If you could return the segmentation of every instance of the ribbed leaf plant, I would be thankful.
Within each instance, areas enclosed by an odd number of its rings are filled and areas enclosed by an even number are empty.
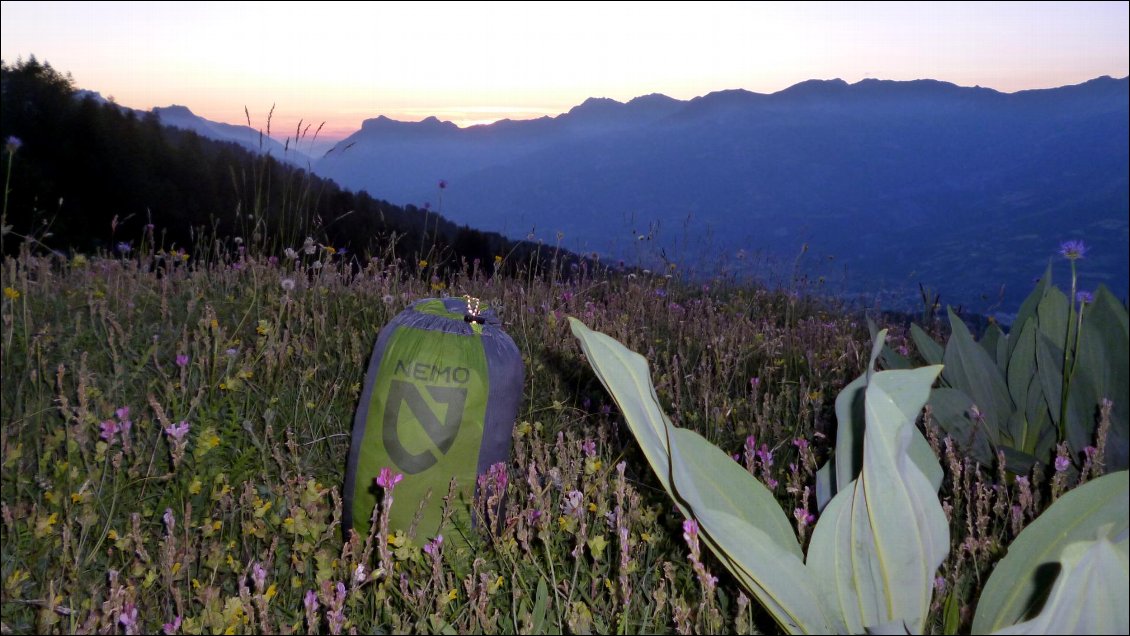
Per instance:
[[[724,452],[693,431],[674,426],[660,408],[645,358],[573,318],[570,325],[598,378],[614,398],[664,489],[685,517],[697,522],[699,536],[740,584],[789,633],[923,632],[931,601],[935,574],[950,549],[948,523],[937,496],[942,470],[915,423],[943,366],[935,365],[913,370],[874,371],[885,334],[878,336],[867,372],[847,387],[837,402],[839,425],[835,462],[820,470],[825,505],[805,556],[787,517],[770,491]],[[1124,605],[1128,594],[1128,476],[1126,471],[1103,476],[1065,495],[1021,533],[986,584],[973,630],[1012,633],[1125,633],[1130,627]],[[862,400],[863,422],[855,421],[856,405]],[[1048,568],[1059,566],[1059,575],[1049,582]]]

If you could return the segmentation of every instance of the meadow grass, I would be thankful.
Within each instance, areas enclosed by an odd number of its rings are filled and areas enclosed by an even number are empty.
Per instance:
[[[745,633],[776,628],[708,554],[691,556],[679,519],[569,332],[565,316],[573,315],[647,356],[660,400],[677,425],[693,428],[724,449],[772,489],[792,517],[802,543],[812,523],[814,472],[833,444],[835,394],[864,369],[869,349],[862,318],[799,292],[683,280],[676,266],[661,274],[604,269],[587,263],[539,270],[531,263],[505,263],[514,277],[488,277],[476,263],[443,273],[421,261],[406,264],[386,252],[361,262],[322,245],[268,255],[217,241],[207,259],[146,247],[125,255],[63,256],[25,251],[3,263],[1,463],[3,633],[457,632],[462,633]],[[481,524],[462,544],[382,529],[377,517],[371,535],[344,540],[340,525],[342,482],[351,426],[369,356],[379,328],[415,299],[446,294],[474,296],[498,312],[527,364],[526,384],[509,463],[486,479],[476,506],[498,523]],[[1066,475],[1013,477],[976,465],[932,426],[928,414],[923,425],[947,472],[942,494],[954,543],[939,573],[930,625],[967,631],[980,586],[1013,537],[1068,486]],[[894,334],[891,345],[906,345],[905,333]],[[391,492],[394,506],[415,506]]]

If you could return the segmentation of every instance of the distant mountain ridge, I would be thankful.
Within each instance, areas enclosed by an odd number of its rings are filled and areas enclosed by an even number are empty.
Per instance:
[[[171,105],[166,107],[154,107],[152,111],[164,125],[192,131],[208,139],[235,143],[254,153],[267,154],[278,160],[304,167],[311,160],[308,156],[297,150],[293,142],[288,145],[280,142],[249,126],[223,123],[211,121],[194,114],[188,107],[181,105]]]
[[[731,89],[684,101],[653,94],[625,102],[593,97],[560,116],[461,128],[435,118],[413,123],[374,118],[312,165],[317,173],[398,203],[438,202],[437,180],[446,179],[442,212],[457,222],[522,238],[532,233],[551,242],[560,231],[568,248],[632,257],[643,235],[652,251],[686,263],[752,267],[733,258],[738,253],[763,255],[763,261],[787,262],[807,244],[812,274],[839,280],[843,292],[909,291],[920,281],[942,289],[944,300],[987,312],[1003,293],[1003,308],[1015,308],[1063,239],[1081,238],[1093,246],[1083,271],[1085,285],[1105,283],[1119,296],[1127,295],[1129,80],[1104,77],[1073,86],[1008,93],[932,80],[809,80],[770,95]]]

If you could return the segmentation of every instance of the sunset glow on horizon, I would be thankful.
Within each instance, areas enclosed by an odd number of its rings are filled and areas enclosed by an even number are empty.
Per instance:
[[[562,113],[592,96],[625,100],[656,92],[683,100],[734,87],[770,94],[807,79],[936,79],[966,86],[979,85],[1005,92],[1077,84],[1102,75],[1130,75],[1130,5],[1124,2],[1022,3],[664,3],[642,6],[631,4],[495,3],[260,4],[252,3],[91,3],[3,2],[2,57],[9,64],[32,55],[73,76],[77,87],[95,91],[138,110],[180,103],[207,119],[245,125],[245,105],[254,127],[264,127],[271,104],[276,104],[272,133],[293,134],[298,120],[324,124],[322,139],[339,139],[357,130],[363,120],[381,115],[410,122],[433,116],[465,126],[506,118],[525,119]]]

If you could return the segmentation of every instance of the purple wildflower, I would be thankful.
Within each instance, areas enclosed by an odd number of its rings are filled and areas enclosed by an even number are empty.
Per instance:
[[[260,563],[256,562],[252,568],[252,579],[257,591],[260,592],[264,589],[267,573]]]
[[[1078,291],[1076,295],[1076,301],[1082,304],[1092,304],[1094,300],[1092,293],[1085,291]]]
[[[693,519],[688,519],[683,522],[684,538],[688,543],[697,542],[698,533],[699,529],[697,521]]]
[[[127,633],[134,633],[133,629],[137,622],[138,611],[135,603],[128,601],[124,604],[119,617],[119,622],[125,629]]]
[[[1059,250],[1059,254],[1065,258],[1072,261],[1083,258],[1087,250],[1086,246],[1082,240],[1071,240],[1062,243]]]
[[[186,367],[190,360],[189,356],[182,354],[178,354],[175,359],[176,365],[179,367]]]
[[[182,616],[177,615],[172,623],[165,623],[163,626],[163,630],[166,635],[171,635],[176,633],[180,629],[182,622]]]
[[[102,440],[112,442],[113,438],[121,429],[120,425],[112,420],[105,420],[100,425],[101,431],[100,436]]]
[[[172,508],[167,508],[163,516],[163,520],[166,527],[167,534],[171,536],[175,527],[175,517],[171,509]]]
[[[123,255],[128,255],[132,248],[129,242],[119,242],[116,246],[116,250]]]
[[[306,592],[303,600],[306,611],[311,614],[317,612],[320,606],[315,591],[311,589]]]
[[[379,474],[375,479],[375,484],[386,490],[391,490],[399,483],[403,480],[403,474],[395,473],[388,467],[382,467]]]
[[[177,441],[182,440],[189,431],[191,425],[186,421],[182,421],[177,424],[172,424],[164,428],[167,435],[171,438]]]
[[[434,540],[427,542],[423,548],[423,550],[427,555],[438,556],[439,552],[444,540],[442,534],[436,536]]]
[[[438,181],[438,188],[442,190],[446,188],[447,184],[446,180],[442,179]]]
[[[5,148],[9,155],[13,155],[23,144],[22,140],[17,137],[13,136],[9,136],[6,141]]]
[[[586,457],[590,458],[595,457],[597,453],[596,444],[594,440],[590,439],[586,439],[582,444],[582,450]]]
[[[815,516],[810,513],[805,507],[798,507],[794,509],[794,517],[800,526],[810,526],[815,520]]]
[[[1061,455],[1056,457],[1054,463],[1055,471],[1061,473],[1066,471],[1070,464],[1069,459],[1065,456]]]

